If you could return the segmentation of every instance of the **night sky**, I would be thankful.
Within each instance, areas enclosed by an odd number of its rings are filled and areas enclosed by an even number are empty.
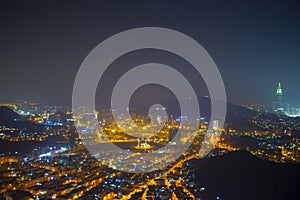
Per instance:
[[[83,60],[94,47],[107,38],[122,31],[133,28],[151,26],[170,28],[186,34],[198,41],[209,53],[219,68],[224,81],[229,102],[237,104],[250,103],[258,103],[271,104],[275,97],[277,82],[281,82],[286,99],[291,103],[300,106],[299,78],[300,72],[300,4],[295,1],[198,1],[191,2],[185,0],[180,3],[173,1],[148,1],[148,3],[136,2],[127,3],[121,2],[108,3],[89,1],[0,1],[0,67],[1,71],[0,86],[0,101],[31,100],[44,104],[67,105],[71,104],[73,82],[80,65]]]

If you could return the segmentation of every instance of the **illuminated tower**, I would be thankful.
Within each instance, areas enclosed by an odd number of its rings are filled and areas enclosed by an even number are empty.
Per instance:
[[[273,109],[274,113],[281,115],[283,114],[287,114],[287,104],[284,102],[283,97],[283,93],[282,89],[281,84],[282,83],[278,82],[278,86],[276,92],[276,96],[277,98],[275,102],[273,102]]]
[[[276,91],[276,95],[278,100],[278,102],[282,102],[282,97],[283,93],[282,92],[281,84],[279,81],[278,86],[278,87]]]

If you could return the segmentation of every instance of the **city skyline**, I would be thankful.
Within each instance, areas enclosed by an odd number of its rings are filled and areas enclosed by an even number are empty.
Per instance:
[[[147,172],[147,168],[166,156],[170,158],[175,155],[177,150],[172,142],[174,136],[173,129],[179,128],[177,119],[168,119],[164,127],[155,136],[141,139],[127,135],[127,129],[137,129],[138,136],[143,132],[148,133],[148,128],[138,127],[144,123],[145,117],[135,115],[135,125],[126,126],[125,133],[119,128],[131,121],[126,118],[120,125],[114,122],[109,112],[101,113],[98,119],[108,139],[126,151],[135,152],[137,157],[133,162],[125,162],[129,158],[121,156],[117,159],[110,159],[117,153],[108,151],[99,153],[104,160],[100,163],[95,158],[96,154],[86,150],[86,145],[107,145],[107,141],[100,138],[91,139],[90,131],[95,132],[91,121],[87,120],[92,113],[87,111],[75,116],[66,108],[53,106],[42,106],[26,102],[22,104],[0,105],[0,141],[3,147],[0,151],[1,174],[0,195],[5,198],[14,198],[21,199],[21,197],[63,199],[91,198],[96,199],[146,199],[146,197],[159,200],[164,198],[175,199],[270,199],[295,198],[298,194],[297,184],[300,158],[300,142],[299,138],[300,124],[299,118],[292,118],[282,115],[275,115],[256,110],[245,109],[239,106],[229,106],[226,123],[223,128],[217,119],[213,121],[213,130],[209,130],[209,120],[201,116],[198,130],[192,134],[195,138],[189,148],[178,160],[171,164],[152,172]],[[164,145],[164,153],[147,163],[141,156],[159,150]],[[145,170],[145,173],[127,173],[127,171],[135,171],[137,168]],[[76,130],[71,124],[78,123],[77,130],[81,137],[76,136]],[[181,137],[181,142],[186,142],[190,137]],[[272,191],[273,187],[280,187],[280,190]],[[205,180],[213,180],[212,184]],[[184,117],[180,120],[190,120]],[[216,176],[215,171],[221,173]],[[221,132],[219,138],[217,132]],[[232,187],[226,187],[230,183]],[[204,151],[208,148],[209,152]]]
[[[274,110],[274,102],[277,101],[278,101],[278,96],[280,96],[280,98],[283,98],[284,102],[288,103],[290,107],[293,107],[298,109],[300,102],[298,103],[291,104],[289,103],[290,101],[295,102],[292,100],[287,98],[288,95],[286,95],[285,89],[282,89],[282,84],[281,82],[277,82],[276,85],[277,86],[275,90],[273,92],[273,96],[269,98],[272,100],[269,102],[264,103],[258,102],[254,102],[237,104],[231,103],[235,105],[240,105],[245,107],[253,105],[254,106],[263,106],[266,110],[270,110],[267,112],[274,112],[271,110]],[[42,105],[47,106],[66,106],[70,108],[70,105],[60,104],[47,104],[43,103],[30,99],[9,99],[11,100],[0,101],[0,104],[4,105],[7,104],[21,104],[25,102]],[[96,104],[98,109],[106,109],[106,107],[101,107],[101,104],[97,105],[97,101]],[[199,96],[200,98],[203,97],[209,97],[207,96]],[[108,98],[110,97],[105,97]],[[230,103],[232,102],[227,102]]]

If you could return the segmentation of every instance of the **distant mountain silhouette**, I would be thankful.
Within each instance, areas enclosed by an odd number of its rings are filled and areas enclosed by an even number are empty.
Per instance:
[[[220,156],[195,160],[191,163],[191,167],[197,167],[196,175],[197,179],[201,185],[205,185],[210,199],[216,199],[216,196],[220,196],[222,200],[259,200],[300,199],[299,187],[300,173],[300,164],[280,164],[260,159],[245,151],[236,151]]]
[[[250,116],[254,116],[258,113],[257,112],[238,105],[227,103],[227,107],[226,122],[230,128],[241,131],[262,131],[262,129],[258,127],[254,124],[248,121],[249,117]]]
[[[16,113],[11,109],[5,106],[0,106],[0,123],[6,123],[13,122],[15,120],[19,119],[20,117],[21,116]]]
[[[256,115],[256,111],[251,110],[240,106],[229,103],[227,103],[227,109],[226,118],[225,122],[230,128],[242,131],[261,131],[261,128],[260,128],[248,121],[248,117]],[[130,102],[132,107],[133,107],[132,111],[142,115],[147,115],[149,109],[151,105],[159,103],[166,107],[168,112],[172,114],[176,118],[180,115],[179,103],[176,98],[162,98],[158,100],[150,97],[148,98],[144,97],[143,99],[139,98],[135,100],[134,99]],[[200,110],[200,114],[208,120],[210,120],[211,114],[211,99],[207,97],[198,97]]]
[[[35,124],[31,121],[28,121],[20,118],[22,117],[16,113],[11,109],[7,107],[3,106],[0,106],[0,125],[3,125],[7,127],[11,127],[18,128],[18,129],[30,132],[40,132],[44,131],[44,126]]]
[[[7,107],[1,106],[0,109],[0,126],[4,126],[10,128],[16,128],[24,132],[29,133],[34,133],[34,135],[40,134],[44,131],[46,131],[46,130],[45,126],[40,124],[36,124],[31,121],[26,120],[16,113],[11,109]],[[27,153],[31,152],[34,148],[56,144],[57,140],[61,143],[67,144],[67,139],[62,136],[48,136],[46,140],[41,142],[39,141],[22,141],[16,142],[4,141],[0,140],[0,153],[15,152],[23,153]],[[57,115],[53,115],[54,117],[58,115],[61,116],[62,120],[65,120],[65,118],[70,116],[64,115],[62,114],[64,113],[58,113]],[[8,135],[15,136],[16,134],[9,131],[8,131],[4,133]]]

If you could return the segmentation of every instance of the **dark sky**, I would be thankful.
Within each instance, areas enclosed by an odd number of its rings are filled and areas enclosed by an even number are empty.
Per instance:
[[[199,42],[207,50],[218,66],[224,81],[229,101],[236,104],[249,103],[261,103],[270,104],[274,99],[277,81],[282,82],[283,90],[288,101],[300,106],[299,78],[300,72],[300,4],[295,1],[185,1],[179,3],[172,1],[155,1],[123,3],[118,2],[108,3],[97,1],[0,1],[0,65],[1,69],[0,88],[0,101],[31,100],[44,104],[71,105],[72,88],[76,73],[85,56],[97,45],[108,37],[125,30],[138,27],[153,26],[169,28],[185,33]]]

